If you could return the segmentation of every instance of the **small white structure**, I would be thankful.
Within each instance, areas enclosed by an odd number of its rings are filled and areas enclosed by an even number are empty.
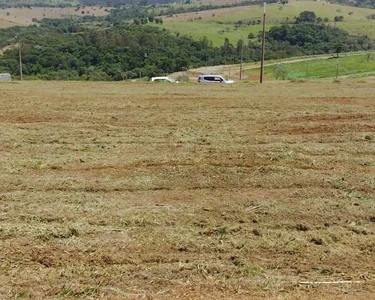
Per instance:
[[[8,73],[0,73],[0,82],[10,82],[11,80],[11,75]]]

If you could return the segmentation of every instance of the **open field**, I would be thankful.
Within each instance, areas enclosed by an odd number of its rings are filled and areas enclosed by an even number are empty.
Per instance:
[[[82,16],[86,15],[95,16],[105,16],[109,14],[107,7],[93,6],[88,6],[86,7],[77,9],[76,7],[67,7],[63,8],[57,7],[48,7],[16,8],[12,8],[0,9],[0,28],[4,28],[14,26],[26,26],[34,24],[34,19],[39,20],[46,18],[65,18],[73,16]]]
[[[0,260],[0,299],[230,299],[315,300],[372,299],[375,292],[375,195],[375,77],[364,80],[333,83],[326,81],[298,83],[277,82],[225,85],[71,82],[31,82],[0,84]],[[300,284],[306,281],[330,282],[355,281],[350,283],[318,284]]]
[[[164,19],[163,25],[158,25],[177,33],[190,35],[194,38],[206,36],[213,41],[214,45],[222,46],[225,37],[228,37],[232,43],[235,43],[241,38],[245,40],[250,32],[256,34],[262,29],[261,24],[257,25],[243,26],[236,29],[233,22],[241,21],[245,22],[261,19],[263,14],[263,8],[258,5],[256,6],[248,6],[211,10],[177,15]],[[359,8],[314,1],[300,1],[290,0],[288,5],[271,4],[267,6],[267,28],[284,23],[288,17],[291,21],[303,11],[314,11],[316,15],[330,20],[329,24],[343,28],[352,34],[366,34],[375,39],[375,21],[366,19],[367,15],[375,14],[375,9]],[[344,15],[344,22],[333,23],[334,16]]]
[[[67,5],[74,6],[79,4],[79,0],[10,0],[12,1],[6,0],[0,0],[0,4],[5,5],[17,6],[18,5],[26,5],[43,4],[43,3],[50,6],[56,6]]]

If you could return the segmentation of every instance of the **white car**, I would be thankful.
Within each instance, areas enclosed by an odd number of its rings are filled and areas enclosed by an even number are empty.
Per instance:
[[[152,77],[151,80],[153,82],[166,82],[177,83],[179,82],[175,80],[171,78],[170,78],[167,76],[161,76],[159,77]]]
[[[198,82],[203,83],[224,83],[231,84],[235,82],[232,80],[228,80],[223,77],[219,75],[200,75],[198,78]]]

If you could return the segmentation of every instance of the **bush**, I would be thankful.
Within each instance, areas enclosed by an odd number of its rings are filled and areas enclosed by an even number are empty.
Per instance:
[[[335,16],[334,19],[335,22],[341,22],[345,19],[344,18],[341,14],[340,16]]]
[[[273,74],[276,80],[280,80],[279,79],[283,80],[287,79],[288,75],[288,73],[284,65],[283,64],[279,64],[275,66],[272,71],[273,71]]]

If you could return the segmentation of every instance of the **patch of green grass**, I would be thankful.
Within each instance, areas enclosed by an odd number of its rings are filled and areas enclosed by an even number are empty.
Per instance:
[[[338,58],[321,58],[314,60],[309,60],[292,63],[282,63],[282,61],[278,64],[274,64],[265,68],[265,76],[270,79],[280,79],[295,80],[306,79],[329,78],[336,77],[337,71],[339,77],[344,76],[358,76],[362,74],[370,75],[375,73],[375,53],[371,53],[369,58],[369,53],[363,53],[359,54],[351,54],[347,55],[343,54]],[[259,69],[253,69],[245,71],[246,75],[259,74]]]

